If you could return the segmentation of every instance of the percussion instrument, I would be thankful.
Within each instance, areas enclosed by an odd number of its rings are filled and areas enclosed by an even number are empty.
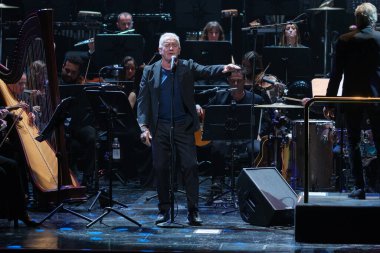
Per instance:
[[[309,137],[310,153],[305,155],[305,139],[304,132],[305,126],[303,120],[292,120],[293,127],[292,132],[293,149],[292,152],[292,179],[296,181],[296,187],[304,187],[304,170],[305,156],[308,155],[309,159],[309,179],[310,185],[313,191],[318,190],[327,190],[331,189],[335,186],[332,181],[333,171],[333,133],[334,125],[332,121],[324,120],[309,120]]]

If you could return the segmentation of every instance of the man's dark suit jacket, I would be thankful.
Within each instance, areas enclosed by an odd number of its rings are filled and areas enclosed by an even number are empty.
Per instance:
[[[380,32],[374,30],[370,27],[365,28],[360,30],[356,30],[342,35],[339,39],[336,46],[336,57],[334,61],[326,96],[336,96],[343,73],[344,77],[342,96],[352,96],[375,97],[380,97]]]
[[[217,65],[203,66],[193,61],[192,59],[186,60],[179,59],[177,65],[175,73],[175,78],[180,84],[182,97],[185,109],[191,117],[189,132],[194,132],[198,130],[200,125],[198,116],[196,110],[194,98],[194,79],[203,79],[211,77],[219,77],[223,75],[224,65]],[[138,101],[138,122],[140,126],[144,125],[148,126],[153,137],[157,126],[160,95],[161,69],[161,60],[160,60],[144,68],[143,76],[140,85],[140,89],[137,101]]]

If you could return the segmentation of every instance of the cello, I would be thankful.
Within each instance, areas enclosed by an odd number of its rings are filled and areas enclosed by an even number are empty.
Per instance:
[[[28,83],[27,89],[44,91],[43,104],[42,108],[45,118],[49,119],[60,101],[58,86],[57,70],[53,38],[53,14],[51,9],[43,9],[28,15],[22,24],[10,64],[10,68],[0,65],[0,91],[1,99],[6,107],[13,106],[19,103],[13,96],[5,83],[15,83],[21,76],[25,72],[31,76],[30,69],[28,63],[37,60],[46,62],[46,71],[39,73],[43,80],[40,82]],[[37,200],[39,205],[45,205],[52,202],[58,202],[62,200],[81,200],[85,199],[85,187],[81,186],[75,176],[69,168],[65,142],[63,124],[58,124],[54,131],[54,135],[50,139],[39,142],[35,139],[39,134],[40,130],[34,125],[30,124],[26,112],[22,112],[23,109],[18,109],[14,112],[21,115],[20,120],[14,124],[19,138],[33,185],[37,191]]]

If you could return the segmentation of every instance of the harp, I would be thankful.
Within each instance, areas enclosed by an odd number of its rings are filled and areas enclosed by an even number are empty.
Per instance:
[[[1,99],[5,106],[14,106],[19,102],[10,91],[8,86],[17,82],[24,73],[27,77],[27,84],[25,90],[30,92],[27,102],[30,106],[30,110],[36,114],[36,124],[29,124],[27,112],[20,109],[14,113],[21,116],[21,120],[15,123],[15,127],[25,159],[25,163],[30,171],[30,177],[33,185],[37,190],[37,202],[42,205],[63,200],[85,199],[85,187],[80,186],[75,176],[69,168],[65,144],[63,123],[54,128],[52,137],[47,140],[40,142],[35,139],[49,120],[60,101],[57,72],[57,66],[54,47],[53,32],[53,9],[43,9],[30,14],[26,17],[21,26],[18,38],[9,66],[0,65],[0,87]]]

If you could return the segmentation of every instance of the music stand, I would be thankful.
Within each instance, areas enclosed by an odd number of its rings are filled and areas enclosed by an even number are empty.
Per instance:
[[[53,114],[48,123],[38,136],[34,138],[40,142],[45,141],[50,138],[52,133],[54,129],[60,126],[63,122],[65,118],[64,116],[70,104],[73,100],[73,98],[69,97],[62,100],[55,109]],[[42,224],[56,213],[62,210],[66,212],[70,213],[78,217],[91,222],[91,219],[87,217],[65,207],[65,203],[72,202],[72,200],[68,199],[61,199],[61,191],[63,186],[61,181],[62,175],[62,155],[60,152],[56,152],[56,156],[58,161],[57,190],[57,206],[46,216],[37,224],[41,225]]]
[[[310,81],[312,77],[311,52],[310,48],[302,46],[300,47],[269,46],[268,46],[263,48],[263,53],[264,65],[270,65],[266,73],[271,73],[275,75],[287,85],[288,84],[294,81],[301,80]]]
[[[136,60],[137,65],[142,65],[143,61],[144,43],[145,45],[144,38],[139,34],[97,34],[95,38],[96,48],[95,59],[96,65],[100,67],[117,64],[121,64],[122,61],[125,56],[131,56]]]
[[[181,58],[190,59],[190,58],[194,60],[198,63],[204,65],[227,64],[231,63],[232,49],[231,43],[228,41],[206,41],[186,40],[182,46],[181,54]]]
[[[95,117],[99,124],[99,126],[107,130],[107,134],[109,154],[112,154],[112,149],[113,131],[116,124],[118,124],[125,128],[139,128],[138,124],[128,101],[128,98],[124,92],[100,89],[90,89],[85,90],[86,94],[95,113]],[[113,160],[112,155],[109,155],[108,171],[109,175],[109,185],[108,194],[109,206],[104,208],[104,212],[97,218],[85,226],[89,228],[97,222],[101,220],[112,211],[132,222],[140,227],[142,226],[141,224],[131,218],[116,210],[112,207],[114,203],[127,207],[126,206],[114,200],[112,196],[112,171]]]
[[[230,148],[231,152],[230,163],[230,185],[228,186],[228,190],[212,198],[211,202],[216,200],[229,193],[231,194],[231,198],[233,202],[236,211],[238,207],[236,202],[235,187],[234,164],[235,159],[237,158],[235,141],[242,139],[251,139],[251,118],[252,114],[251,105],[247,104],[240,104],[232,103],[229,105],[212,105],[205,108],[205,117],[203,127],[203,134],[202,139],[209,140],[223,140],[230,141]],[[226,214],[230,212],[225,212],[222,214]]]

